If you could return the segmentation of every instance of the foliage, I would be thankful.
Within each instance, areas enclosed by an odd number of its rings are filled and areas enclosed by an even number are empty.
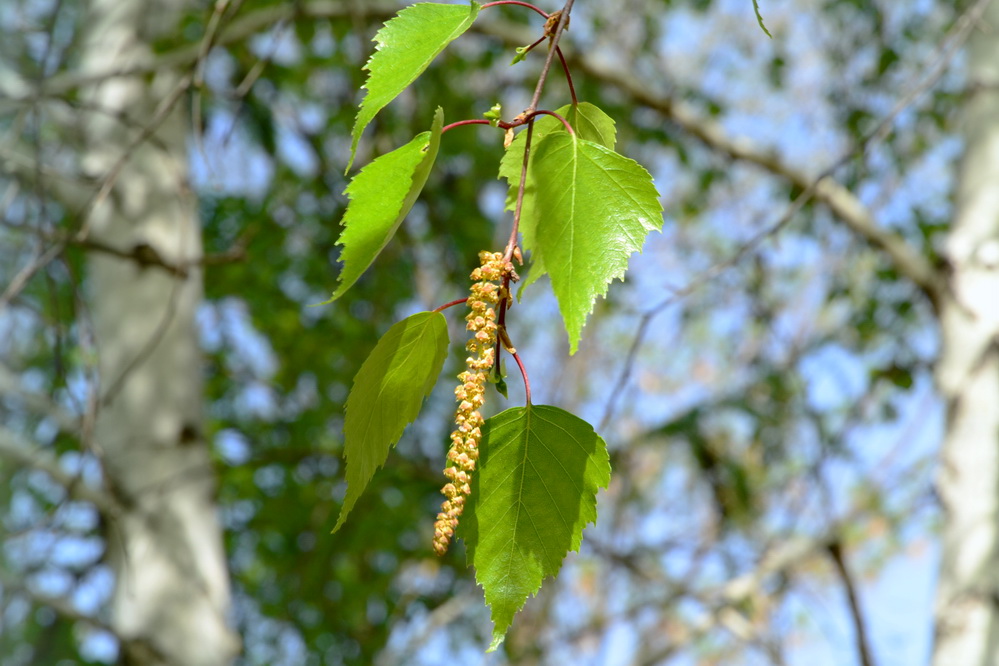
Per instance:
[[[496,105],[485,120],[460,122],[442,129],[440,107],[431,131],[366,166],[346,190],[351,199],[340,240],[344,268],[333,301],[345,292],[382,249],[413,204],[432,166],[442,132],[466,124],[487,124],[508,132],[526,123],[528,131],[523,142],[510,141],[509,154],[501,160],[500,173],[516,191],[513,229],[504,253],[483,254],[483,265],[471,274],[476,283],[468,300],[468,327],[475,335],[467,346],[480,354],[459,377],[457,426],[446,468],[445,500],[436,527],[435,547],[444,552],[472,491],[473,522],[489,528],[470,527],[467,533],[469,555],[492,611],[495,627],[491,650],[500,645],[515,613],[547,576],[555,576],[566,553],[579,547],[584,526],[596,520],[595,495],[610,480],[603,441],[580,419],[555,408],[531,406],[528,378],[506,331],[506,314],[512,299],[510,282],[518,279],[510,259],[521,256],[517,227],[522,223],[533,248],[534,274],[548,272],[566,324],[571,354],[576,351],[586,319],[613,279],[624,276],[629,256],[642,248],[647,233],[662,226],[660,198],[646,169],[613,151],[614,122],[596,106],[573,101],[564,114],[530,107],[509,122],[500,121]],[[425,370],[441,366],[440,346],[400,341],[404,329],[392,328],[357,375],[348,403],[345,431],[348,489],[336,531],[401,432],[435,381]],[[469,28],[480,7],[473,2],[468,19],[460,6],[419,3],[402,11],[376,35],[377,51],[368,64],[367,91],[353,132],[352,159],[363,129],[381,108],[402,92],[453,39]],[[498,367],[504,350],[513,354],[524,376],[528,404],[523,410],[511,410],[483,422],[478,411],[486,401],[480,384],[484,373]],[[556,49],[558,13],[548,17],[544,32]],[[538,114],[553,117],[533,137]],[[560,465],[563,473],[538,474],[539,468]],[[400,412],[395,402],[406,395],[415,398]],[[382,428],[375,437],[368,433],[372,423]]]

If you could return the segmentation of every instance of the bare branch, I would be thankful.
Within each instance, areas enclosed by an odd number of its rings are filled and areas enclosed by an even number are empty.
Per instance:
[[[5,365],[0,364],[0,395],[10,396],[21,402],[30,410],[43,416],[52,419],[64,432],[75,432],[80,427],[80,420],[43,394],[28,390],[14,372]]]
[[[859,599],[854,581],[852,576],[847,568],[840,540],[833,540],[827,546],[827,550],[845,590],[849,605],[851,618],[853,622],[858,655],[862,666],[874,666],[874,661],[870,647]]]
[[[22,436],[6,427],[0,426],[0,457],[16,465],[41,470],[66,489],[68,495],[76,499],[93,503],[104,515],[114,515],[118,513],[118,504],[106,491],[91,486],[75,475],[65,471],[53,453],[30,443]]]

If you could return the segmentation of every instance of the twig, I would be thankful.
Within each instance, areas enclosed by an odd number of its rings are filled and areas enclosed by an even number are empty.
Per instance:
[[[572,101],[573,106],[578,106],[578,100],[576,92],[569,67],[560,47],[556,47],[556,52],[561,62]]]
[[[47,450],[31,444],[15,432],[0,425],[0,457],[18,465],[41,470],[66,490],[67,494],[77,499],[92,503],[103,513],[108,516],[117,515],[119,508],[117,502],[104,490],[92,487],[76,476],[65,471],[54,454]]]
[[[491,121],[487,119],[469,119],[467,120],[458,121],[447,125],[442,128],[441,134],[443,134],[454,128],[469,125],[492,125]]]
[[[548,54],[533,95],[531,102],[526,111],[529,113],[535,111],[540,100],[544,85],[552,64],[558,45],[562,33],[569,19],[569,17],[574,0],[567,0],[561,11],[558,22],[551,40]]]
[[[526,369],[517,352],[515,351],[511,353],[521,372],[525,388],[525,401],[529,406],[531,403],[531,393],[528,375]]]
[[[866,631],[859,599],[854,581],[846,565],[840,541],[836,539],[827,544],[827,550],[845,590],[850,608],[850,614],[853,621],[857,651],[862,666],[875,666]]]
[[[468,298],[469,297],[458,299],[445,304],[438,307],[433,310],[433,312],[441,312],[444,310],[453,306],[459,305],[467,302]]]
[[[532,4],[518,0],[498,0],[496,1],[487,3],[482,5],[479,9],[486,9],[494,6],[509,5],[522,6],[531,9],[546,18],[548,18],[548,14],[536,6]]]

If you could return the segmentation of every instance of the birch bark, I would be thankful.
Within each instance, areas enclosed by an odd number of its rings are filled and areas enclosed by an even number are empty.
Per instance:
[[[942,344],[936,379],[948,408],[938,487],[944,511],[942,558],[936,608],[936,638],[933,661],[935,666],[976,666],[999,663],[999,36],[999,2],[992,1],[969,43],[969,95],[964,118],[965,152],[959,174],[955,216],[945,252],[950,265],[949,290],[940,305]]]
[[[123,663],[206,666],[230,663],[240,644],[228,625],[229,583],[215,503],[215,483],[202,427],[202,379],[194,315],[202,296],[202,274],[196,264],[202,253],[196,201],[187,181],[187,128],[183,108],[185,82],[179,72],[159,69],[153,75],[112,77],[85,90],[86,100],[107,113],[88,114],[84,127],[84,172],[101,180],[112,174],[114,186],[94,205],[85,222],[89,238],[127,253],[154,253],[167,264],[187,269],[177,272],[104,253],[92,253],[88,265],[88,287],[99,359],[101,401],[95,431],[108,486],[125,508],[120,518],[109,522],[108,557],[117,578],[110,615],[113,628],[123,639]],[[150,46],[153,39],[178,29],[183,0],[93,0],[81,63],[83,74],[124,71],[155,58]],[[119,123],[117,113],[146,125],[145,132]],[[115,171],[123,155],[129,156],[120,170]]]

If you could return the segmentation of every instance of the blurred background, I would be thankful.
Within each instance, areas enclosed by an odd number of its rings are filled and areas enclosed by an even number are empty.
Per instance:
[[[449,131],[423,194],[395,237],[364,277],[336,304],[315,308],[335,287],[351,131],[375,31],[405,3],[325,0],[2,0],[0,14],[0,660],[6,665],[132,663],[349,664],[918,664],[931,654],[940,515],[933,484],[946,414],[932,377],[941,342],[931,299],[876,239],[887,236],[928,267],[939,263],[964,143],[957,120],[966,92],[966,40],[984,3],[767,0],[759,6],[772,40],[759,27],[751,0],[577,0],[563,44],[579,95],[616,119],[619,151],[648,167],[662,196],[665,222],[592,314],[573,357],[547,279],[530,286],[510,315],[510,333],[530,372],[535,402],[569,409],[594,425],[611,448],[613,476],[580,548],[517,617],[503,647],[489,656],[490,617],[459,540],[442,560],[430,550],[463,337],[461,314],[448,311],[454,348],[438,386],[338,533],[330,536],[345,490],[342,450],[343,406],[354,375],[382,332],[402,317],[465,296],[478,251],[503,247],[511,221],[497,172],[503,133],[484,126]],[[448,122],[479,117],[499,101],[508,120],[527,106],[545,56],[543,46],[512,67],[515,50],[541,36],[544,19],[523,7],[490,7],[364,134],[355,169],[427,129],[438,105]],[[553,110],[570,101],[565,79],[555,68],[540,105]],[[511,376],[509,401],[492,392],[492,410],[523,404],[521,380]],[[810,187],[830,175],[838,189]],[[550,13],[562,3],[537,0]]]

